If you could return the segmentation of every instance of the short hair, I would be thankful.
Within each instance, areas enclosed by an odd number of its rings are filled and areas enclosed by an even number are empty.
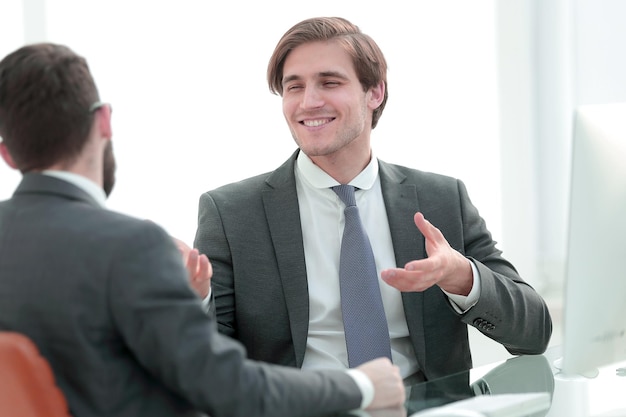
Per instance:
[[[65,46],[49,43],[39,43],[22,47],[8,55],[0,62],[0,135],[18,168],[22,172],[41,170],[58,163],[71,163],[79,154],[87,141],[94,117],[89,107],[99,100],[99,94],[85,59]]]
[[[318,41],[326,41],[337,40],[351,57],[358,77],[364,91],[376,86],[382,81],[385,87],[383,102],[374,110],[372,120],[372,129],[376,126],[385,106],[388,97],[387,78],[387,64],[383,53],[371,37],[365,34],[355,25],[343,18],[337,17],[318,17],[301,21],[288,30],[279,41],[269,61],[267,72],[267,80],[271,92],[282,96],[283,90],[282,83],[284,64],[290,52],[302,44]]]

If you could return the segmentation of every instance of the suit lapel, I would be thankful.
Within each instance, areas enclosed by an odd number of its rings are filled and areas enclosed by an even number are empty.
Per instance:
[[[402,267],[409,261],[426,257],[424,238],[418,230],[413,220],[414,215],[420,208],[415,184],[405,183],[406,176],[394,166],[379,160],[381,187],[389,224],[393,247],[397,266]],[[424,337],[423,292],[403,292],[402,297],[405,314],[410,335],[419,362],[423,365],[424,355],[423,344]]]
[[[409,261],[425,256],[423,237],[416,227],[413,220],[414,214],[419,210],[419,206],[415,184],[405,184],[406,176],[401,173],[393,166],[380,161],[379,166],[382,192],[389,223],[397,265],[400,267]]]
[[[305,353],[308,332],[309,312],[309,299],[299,207],[297,197],[294,170],[297,151],[266,180],[270,188],[263,192],[263,200],[272,242],[274,247],[288,315],[296,360],[296,366],[301,367]],[[276,325],[284,325],[282,322]]]

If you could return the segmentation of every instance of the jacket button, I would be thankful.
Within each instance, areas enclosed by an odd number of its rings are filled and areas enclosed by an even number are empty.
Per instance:
[[[473,321],[474,325],[481,330],[486,331],[491,331],[495,329],[495,325],[482,318],[478,318]]]

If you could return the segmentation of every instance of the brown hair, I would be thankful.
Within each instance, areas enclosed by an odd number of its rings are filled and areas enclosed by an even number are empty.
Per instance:
[[[278,43],[269,61],[267,72],[267,79],[270,91],[275,94],[283,95],[282,83],[284,62],[291,51],[301,45],[309,42],[337,40],[351,57],[358,77],[364,91],[376,86],[382,81],[385,87],[383,102],[374,110],[372,120],[372,129],[376,126],[385,106],[388,97],[387,80],[387,63],[381,50],[371,37],[361,32],[360,28],[341,17],[319,17],[305,20],[295,25],[285,33]]]
[[[48,43],[41,43],[25,46],[6,56],[0,63],[0,135],[20,171],[25,172],[44,169],[56,163],[70,163],[78,156],[86,142],[93,122],[93,115],[89,107],[99,99],[97,88],[88,67],[86,60],[65,46]]]

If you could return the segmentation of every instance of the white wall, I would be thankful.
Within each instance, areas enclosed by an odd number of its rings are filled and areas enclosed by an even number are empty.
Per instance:
[[[1,18],[0,31],[0,57],[4,57],[8,53],[21,46],[24,42],[24,33],[23,10],[21,1],[16,0],[0,1],[0,14]],[[10,196],[20,178],[19,173],[8,168],[0,158],[0,200],[4,199]]]
[[[574,0],[575,9],[574,18],[576,30],[573,41],[576,47],[576,53],[574,61],[576,75],[575,86],[575,103],[579,105],[611,102],[626,101],[626,55],[625,51],[626,31],[626,0]]]
[[[281,113],[280,98],[269,94],[265,78],[267,60],[280,36],[292,25],[305,18],[320,15],[338,15],[350,19],[378,41],[388,60],[390,101],[373,136],[373,149],[384,160],[461,177],[497,240],[501,240],[501,211],[493,1],[470,2],[455,0],[380,3],[371,1],[320,1],[302,5],[286,0],[233,2],[114,0],[104,3],[91,0],[23,0],[46,5],[45,40],[66,44],[87,58],[100,88],[102,99],[113,103],[114,144],[119,164],[118,183],[108,204],[111,208],[157,221],[173,234],[191,243],[195,232],[198,198],[203,191],[277,167],[295,148]],[[20,178],[4,166],[0,167],[0,198],[8,198]],[[0,44],[2,57],[18,45],[16,41]],[[31,42],[38,35],[31,30],[26,36]]]
[[[522,265],[528,264],[542,289],[560,298],[565,276],[565,269],[572,129],[574,110],[579,105],[609,102],[626,101],[626,57],[624,52],[626,0],[512,0],[497,3],[499,51],[501,74],[500,90],[502,119],[503,207],[503,236],[514,256],[522,254]]]

